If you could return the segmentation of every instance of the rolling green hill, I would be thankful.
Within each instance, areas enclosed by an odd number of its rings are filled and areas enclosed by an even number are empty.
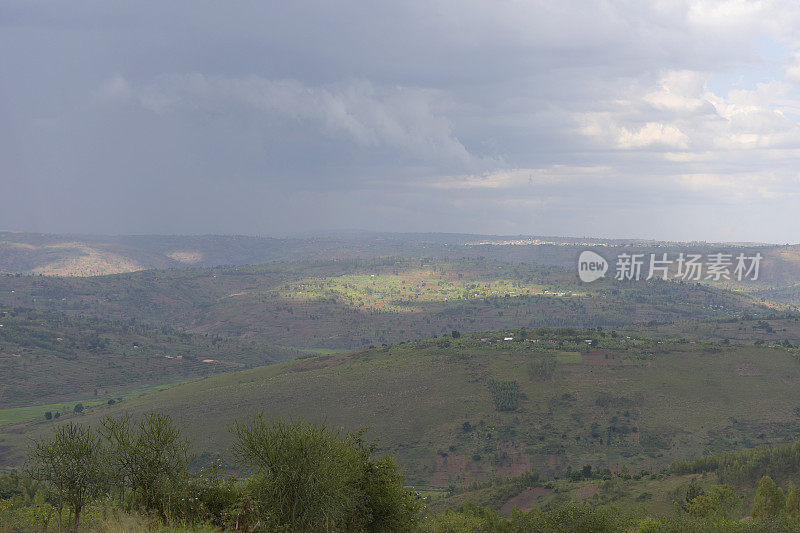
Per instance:
[[[168,326],[156,328],[130,321],[124,322],[71,316],[60,313],[12,308],[0,309],[0,375],[2,379],[0,390],[0,409],[86,398],[103,399],[114,398],[133,389],[195,379],[215,373],[263,365],[296,357],[300,353],[291,349],[268,346],[255,340],[232,339],[181,332]]]
[[[196,451],[213,455],[230,447],[229,423],[259,411],[275,417],[301,417],[350,428],[371,427],[384,450],[395,454],[414,485],[442,487],[495,477],[513,476],[534,468],[547,475],[590,464],[597,467],[659,470],[672,462],[705,453],[800,438],[800,365],[797,348],[781,346],[727,345],[667,338],[632,337],[602,330],[545,329],[444,337],[350,353],[308,357],[297,361],[213,376],[110,406],[96,407],[81,417],[88,422],[126,408],[134,413],[160,409],[176,416],[195,443]],[[52,423],[42,420],[0,431],[0,459],[5,466],[19,461],[24,438],[47,431]]]
[[[576,280],[573,272],[559,268],[481,260],[387,259],[281,263],[253,266],[153,271],[88,278],[60,278],[12,275],[0,276],[0,304],[122,320],[133,319],[160,327],[164,324],[192,332],[261,339],[282,346],[352,349],[436,336],[453,330],[470,331],[526,326],[616,327],[637,323],[660,323],[769,313],[768,303],[745,294],[694,284],[659,281],[624,283],[608,280],[587,285]]]
[[[484,258],[515,264],[537,264],[574,270],[579,253],[586,248],[595,249],[610,260],[619,253],[668,254],[672,257],[681,252],[707,254],[721,251],[751,254],[758,252],[764,256],[759,283],[720,283],[724,287],[760,292],[764,296],[798,305],[797,286],[800,275],[800,245],[779,246],[753,243],[728,244],[720,243],[684,243],[640,240],[584,239],[558,237],[496,236],[457,234],[419,234],[357,232],[333,232],[289,238],[270,238],[246,236],[170,236],[148,235],[118,236],[64,235],[0,232],[0,272],[38,274],[53,276],[91,276],[115,274],[151,269],[177,269],[231,265],[248,265],[279,261],[368,259],[385,256],[455,260]]]

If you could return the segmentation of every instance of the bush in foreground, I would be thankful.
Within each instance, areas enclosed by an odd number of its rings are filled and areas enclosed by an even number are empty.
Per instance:
[[[403,479],[395,462],[388,456],[373,458],[374,446],[363,441],[361,433],[343,434],[329,430],[325,426],[301,421],[289,423],[257,416],[234,426],[236,441],[234,452],[239,460],[251,468],[252,475],[246,485],[246,493],[254,503],[258,517],[268,529],[296,531],[322,531],[333,530],[378,532],[407,530],[412,527],[419,511],[419,505],[414,494],[403,486]]]

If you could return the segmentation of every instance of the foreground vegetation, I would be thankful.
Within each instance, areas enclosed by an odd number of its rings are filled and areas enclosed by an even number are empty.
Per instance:
[[[105,419],[97,430],[70,422],[57,428],[52,437],[34,442],[24,475],[10,474],[0,479],[0,527],[15,529],[56,529],[68,524],[72,530],[98,528],[110,514],[135,513],[157,523],[246,531],[402,531],[413,525],[419,513],[418,497],[403,486],[401,474],[391,457],[374,455],[374,445],[362,439],[361,434],[332,431],[323,426],[304,422],[287,423],[258,416],[235,424],[231,430],[236,439],[232,451],[249,475],[239,478],[221,474],[218,464],[191,474],[187,467],[189,446],[168,416],[153,412],[136,420],[126,415]]]
[[[584,468],[568,473],[567,479],[542,480],[534,471],[506,481],[494,480],[436,500],[404,487],[402,474],[391,456],[375,454],[375,444],[365,440],[362,432],[346,433],[304,421],[287,422],[258,415],[232,425],[233,453],[243,473],[224,472],[218,464],[195,471],[189,467],[190,445],[168,415],[151,412],[137,419],[127,415],[105,418],[96,430],[70,422],[57,428],[49,437],[33,442],[24,471],[0,474],[0,531],[217,531],[488,532],[711,532],[736,531],[747,532],[794,531],[800,528],[800,492],[793,483],[800,475],[800,443],[704,457],[671,465],[670,472],[629,474]],[[501,511],[477,497],[480,491],[512,497]],[[670,509],[651,505],[652,493],[639,490],[646,481],[648,488],[670,498]],[[594,481],[602,488],[590,497],[569,490],[570,486]],[[549,492],[556,497],[519,506],[521,494]],[[702,471],[709,475],[685,477],[685,473]],[[708,473],[724,468],[725,477]]]

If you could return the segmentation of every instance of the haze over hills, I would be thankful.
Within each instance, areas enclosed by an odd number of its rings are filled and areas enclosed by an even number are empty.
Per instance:
[[[484,257],[513,262],[528,262],[569,267],[574,265],[578,249],[597,247],[668,250],[673,249],[709,249],[731,247],[764,250],[781,249],[780,253],[771,254],[786,261],[797,261],[797,247],[782,247],[760,243],[685,243],[662,241],[518,235],[511,236],[435,233],[383,233],[363,231],[332,232],[279,238],[233,235],[164,236],[157,235],[102,236],[98,235],[60,235],[14,232],[0,232],[0,270],[5,272],[68,276],[93,276],[154,269],[256,264],[268,262],[305,259],[364,258],[392,255],[411,257]]]

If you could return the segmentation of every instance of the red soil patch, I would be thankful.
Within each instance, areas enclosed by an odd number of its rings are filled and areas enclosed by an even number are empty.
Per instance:
[[[501,462],[494,473],[501,478],[508,478],[517,476],[523,474],[531,469],[530,456],[526,453],[524,444],[518,446],[511,444],[500,445],[500,452]]]
[[[431,486],[443,487],[448,485],[453,482],[463,479],[466,468],[466,455],[436,455],[436,470],[431,479]]]
[[[543,487],[530,487],[508,500],[501,508],[501,512],[508,515],[516,508],[525,511],[529,510],[537,503],[541,496],[551,493],[553,490]]]

